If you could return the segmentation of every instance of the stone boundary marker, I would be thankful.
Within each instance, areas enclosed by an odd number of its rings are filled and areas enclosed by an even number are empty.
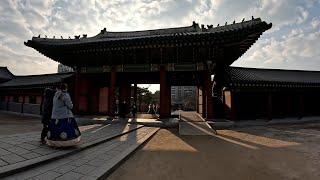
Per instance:
[[[96,138],[91,136],[86,139],[83,138],[85,142],[77,147],[78,148],[66,149],[62,149],[50,154],[35,158],[9,165],[0,167],[0,178],[8,176],[19,172],[24,171],[37,166],[41,165],[41,164],[56,160],[67,156],[71,155],[89,148],[100,144],[118,137],[136,130],[144,126],[140,125],[135,126],[131,125],[128,125],[124,124],[123,126],[128,128],[127,130],[119,132],[114,133],[109,136],[102,136],[101,138],[101,134]],[[87,132],[83,132],[82,136],[91,132],[92,131],[85,131]],[[6,136],[1,136],[4,137],[8,137]],[[31,133],[26,133],[29,134]]]

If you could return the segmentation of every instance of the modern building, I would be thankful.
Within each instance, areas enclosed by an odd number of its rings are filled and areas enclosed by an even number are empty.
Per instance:
[[[178,109],[187,110],[196,110],[195,103],[194,103],[196,99],[196,86],[172,86],[171,89],[171,101],[172,109],[174,110]]]

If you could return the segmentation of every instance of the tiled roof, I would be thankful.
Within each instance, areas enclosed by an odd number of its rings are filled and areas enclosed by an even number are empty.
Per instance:
[[[265,69],[251,68],[233,67],[229,67],[227,72],[228,76],[228,82],[236,86],[243,86],[244,84],[259,85],[264,85],[268,84],[277,85],[292,85],[316,87],[320,87],[320,71],[313,71],[295,70],[273,69]]]
[[[248,21],[236,22],[214,27],[211,25],[206,26],[194,23],[190,26],[184,27],[128,32],[110,32],[105,29],[95,36],[91,37],[86,36],[73,38],[49,38],[41,36],[35,37],[25,43],[26,46],[31,47],[51,59],[68,66],[72,66],[84,67],[89,65],[94,66],[134,64],[159,64],[174,63],[178,57],[180,62],[188,62],[188,58],[183,58],[181,52],[188,51],[188,48],[195,48],[194,57],[188,56],[194,62],[205,62],[204,58],[210,54],[210,59],[206,61],[223,63],[229,65],[235,61],[253,45],[265,31],[271,28],[272,24],[261,20],[260,18],[254,18]],[[159,53],[163,52],[163,56],[156,55],[152,52]],[[171,50],[176,51],[176,55],[171,54]],[[151,53],[149,59],[144,55]]]
[[[31,87],[29,86],[38,87],[36,86],[55,84],[61,82],[62,82],[63,79],[70,77],[74,74],[72,73],[57,73],[55,74],[48,74],[38,75],[20,76],[16,76],[11,80],[0,84],[0,88],[4,88],[25,87]]]
[[[7,81],[13,78],[15,76],[6,68],[8,67],[0,67],[0,82]]]
[[[91,37],[84,36],[86,37],[75,36],[75,38],[66,39],[58,38],[34,37],[24,44],[28,46],[32,46],[32,42],[43,44],[57,45],[64,44],[78,44],[94,42],[104,42],[111,41],[111,42],[120,40],[145,39],[157,37],[183,36],[188,36],[202,34],[213,34],[223,32],[229,32],[252,27],[256,25],[263,24],[267,26],[271,27],[271,24],[267,24],[266,22],[261,21],[260,17],[247,21],[214,27],[209,25],[208,24],[208,28],[202,27],[200,28],[198,24],[194,22],[191,26],[172,28],[160,29],[139,31],[117,32],[110,32],[105,29],[101,30],[101,32],[95,36]]]

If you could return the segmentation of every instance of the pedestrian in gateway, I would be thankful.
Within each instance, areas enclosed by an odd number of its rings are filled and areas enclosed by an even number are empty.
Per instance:
[[[132,109],[132,113],[133,117],[135,117],[137,112],[137,108],[135,103],[133,103]]]

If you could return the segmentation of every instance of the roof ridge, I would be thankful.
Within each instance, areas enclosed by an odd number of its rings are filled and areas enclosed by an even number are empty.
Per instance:
[[[7,66],[0,66],[0,69],[2,69],[6,71],[8,71],[6,72],[10,75],[8,76],[11,76],[11,78],[16,76],[9,70]]]
[[[73,72],[64,72],[62,73],[55,73],[41,74],[27,75],[16,75],[15,77],[19,78],[20,77],[30,77],[39,76],[43,76],[58,75],[66,75],[75,73]]]
[[[320,71],[313,70],[309,70],[293,69],[285,69],[269,68],[263,68],[247,67],[231,66],[229,66],[229,68],[236,69],[246,69],[259,70],[263,70],[268,71],[272,70],[277,71],[287,71],[294,72],[292,71],[305,72],[313,72],[320,73]]]
[[[213,27],[213,25],[207,25],[207,29],[203,24],[201,28],[194,20],[192,25],[188,26],[185,26],[166,28],[151,29],[132,31],[107,31],[106,28],[102,29],[99,33],[93,36],[89,37],[85,34],[84,33],[84,37],[80,37],[80,35],[74,37],[76,38],[72,39],[70,38],[68,39],[50,38],[46,37],[44,38],[40,37],[40,35],[36,37],[35,36],[31,39],[34,40],[55,40],[57,41],[62,40],[60,41],[76,40],[98,38],[98,39],[103,38],[111,38],[109,39],[116,38],[135,37],[149,36],[158,35],[165,35],[177,33],[178,32],[171,32],[169,31],[177,30],[181,30],[190,28],[190,31],[184,31],[187,32],[204,32],[204,33],[208,32],[208,33],[227,29],[229,28],[236,27],[240,25],[244,25],[252,23],[257,23],[262,22],[261,18],[255,18],[245,21],[240,21],[236,23],[228,24],[220,26]],[[156,33],[157,31],[168,31],[168,33],[163,33],[159,32],[159,34]],[[135,33],[139,33],[144,34],[145,32],[145,35],[139,36],[139,34],[135,34]],[[121,36],[121,34],[129,34],[126,36]],[[113,37],[108,37],[108,34],[111,35],[113,34]],[[156,34],[147,34],[151,32],[156,32],[154,33]],[[117,37],[117,33],[119,36]]]

